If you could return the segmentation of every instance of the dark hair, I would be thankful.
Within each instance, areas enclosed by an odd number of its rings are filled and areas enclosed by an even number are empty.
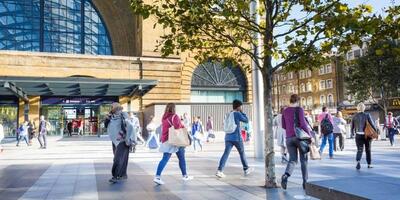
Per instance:
[[[300,99],[300,97],[296,94],[292,94],[290,97],[290,103],[297,103]]]
[[[173,103],[169,103],[166,105],[165,112],[166,113],[170,113],[175,114],[176,113],[175,108],[175,104]]]
[[[322,106],[322,111],[325,112],[327,111],[327,107],[325,105],[323,108]]]
[[[238,107],[242,106],[243,103],[239,100],[235,99],[237,100],[234,100],[232,104],[233,104],[233,109],[237,109]]]
[[[200,116],[196,116],[198,117],[196,118],[200,120],[202,118]]]

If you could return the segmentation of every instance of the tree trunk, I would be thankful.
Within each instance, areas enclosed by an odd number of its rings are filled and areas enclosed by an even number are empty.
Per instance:
[[[262,71],[264,87],[264,93],[263,91],[264,99],[264,116],[266,120],[265,127],[265,167],[265,188],[277,188],[275,169],[275,158],[274,147],[273,126],[273,122],[272,99],[272,79],[273,77],[271,72],[272,66],[271,61],[266,59],[263,64],[264,66]]]

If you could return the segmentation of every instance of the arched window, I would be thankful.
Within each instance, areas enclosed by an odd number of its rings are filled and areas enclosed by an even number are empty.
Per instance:
[[[302,107],[306,106],[306,100],[303,96],[301,99],[301,106],[304,106]]]
[[[326,104],[326,99],[324,95],[321,95],[320,98],[320,105],[323,106]]]
[[[332,93],[331,95],[330,93],[327,97],[327,103],[330,105],[328,106],[333,106],[334,100]]]
[[[236,99],[243,101],[245,100],[246,85],[246,79],[244,74],[241,70],[240,67],[231,65],[224,67],[221,63],[217,62],[213,62],[209,61],[201,64],[196,68],[193,74],[191,85],[191,101],[204,103],[208,102],[217,103],[230,103]]]
[[[66,53],[87,54],[112,55],[111,43],[105,26],[99,14],[90,0],[8,0],[0,2],[0,50],[36,51]]]

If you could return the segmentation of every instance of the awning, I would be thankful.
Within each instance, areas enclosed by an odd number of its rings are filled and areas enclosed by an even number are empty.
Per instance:
[[[157,80],[129,79],[102,79],[83,77],[66,77],[60,78],[38,77],[20,77],[0,76],[0,95],[14,95],[27,101],[27,96],[97,96],[142,96],[148,92],[157,85]]]

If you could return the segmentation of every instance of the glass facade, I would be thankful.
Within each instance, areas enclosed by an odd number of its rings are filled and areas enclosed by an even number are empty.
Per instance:
[[[48,52],[84,54],[107,55],[112,55],[111,43],[105,26],[100,16],[92,4],[91,0],[2,0],[0,3],[0,50],[39,51]]]
[[[243,95],[244,97],[244,95],[242,91],[200,91],[192,90],[191,93],[191,102],[200,103],[229,103],[234,102],[232,101],[236,99],[239,100],[244,101]]]

